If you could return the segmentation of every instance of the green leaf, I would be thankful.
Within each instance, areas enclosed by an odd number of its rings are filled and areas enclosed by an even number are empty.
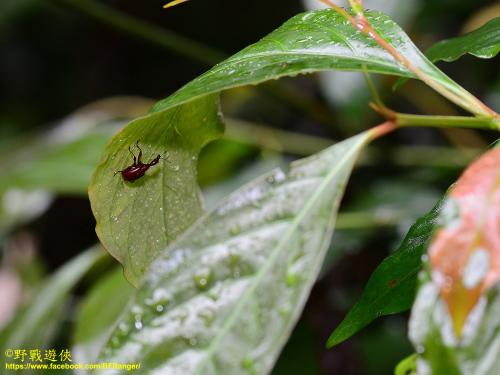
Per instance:
[[[372,135],[366,132],[329,148],[313,156],[293,163],[286,174],[278,169],[253,181],[231,195],[195,224],[153,263],[135,299],[131,304],[101,355],[99,362],[140,362],[142,374],[160,373],[177,374],[234,374],[247,373],[264,374],[270,371],[300,314],[319,271],[329,244],[339,203],[357,155]]]
[[[417,373],[416,361],[418,357],[417,358],[417,354],[413,354],[401,360],[398,364],[395,369],[395,375],[416,375]]]
[[[108,251],[123,264],[126,278],[133,284],[137,286],[150,263],[168,244],[202,215],[202,202],[196,179],[196,171],[198,155],[203,146],[220,135],[223,127],[218,108],[218,96],[210,95],[199,100],[145,116],[132,122],[114,137],[106,149],[102,161],[93,175],[89,187],[89,193],[93,212],[97,221],[96,230],[100,240]],[[127,148],[137,142],[142,150],[144,162],[148,162],[158,155],[162,155],[159,164],[152,167],[145,176],[134,182],[125,182],[119,174],[115,175],[116,171],[122,170],[132,164],[132,158]]]
[[[436,62],[441,60],[449,62],[455,61],[467,53],[480,58],[492,58],[496,56],[500,49],[500,18],[495,18],[476,30],[462,36],[438,42],[429,48],[426,53],[427,58],[431,61]],[[401,78],[394,84],[394,90],[396,90],[406,82],[408,78]]]
[[[216,66],[206,73],[197,78],[169,97],[159,102],[153,107],[153,111],[160,111],[206,95],[242,85],[255,84],[282,77],[335,69],[336,70],[363,71],[415,78],[414,74],[397,61],[371,38],[359,31],[349,22],[333,10],[326,9],[302,13],[292,18],[275,31]],[[399,26],[387,16],[382,13],[374,11],[366,11],[365,15],[374,28],[394,47],[418,68],[441,84],[459,95],[467,93],[463,89],[432,64],[414,44]]]
[[[54,127],[44,128],[40,131],[25,133],[9,138],[0,140],[0,198],[3,203],[0,207],[0,236],[14,226],[33,219],[42,213],[50,204],[55,194],[87,195],[88,184],[93,171],[98,163],[103,150],[113,134],[123,126],[124,121],[145,113],[152,103],[148,99],[121,97],[114,97],[101,100],[82,107],[59,122]]]
[[[92,173],[106,144],[117,129],[116,127],[103,127],[88,131],[71,139],[61,141],[50,137],[36,137],[33,142],[28,141],[11,154],[2,153],[0,164],[3,172],[0,178],[0,193],[13,189],[28,191],[35,189],[41,189],[55,193],[72,194],[85,194]]]
[[[56,133],[63,133],[63,127],[56,128],[47,136],[38,133],[32,137],[23,137],[4,148],[0,154],[0,168],[2,172],[0,179],[0,197],[4,203],[0,207],[0,234],[21,223],[32,219],[42,213],[50,204],[54,194],[60,193],[67,194],[85,194],[93,169],[97,164],[101,153],[116,127],[103,126],[98,129],[90,130],[67,139],[57,139]]]
[[[85,297],[79,308],[74,335],[72,353],[75,361],[82,363],[93,363],[96,359],[103,345],[104,345],[121,313],[124,309],[132,294],[134,289],[125,279],[121,268],[109,273],[101,279],[98,280],[95,286]]]
[[[67,298],[70,291],[81,278],[104,254],[100,249],[91,249],[79,255],[61,268],[42,285],[39,289],[34,291],[34,295],[28,306],[19,313],[0,338],[0,348],[4,354],[5,349],[41,349],[46,347],[50,344],[57,327],[61,324],[62,319],[61,316],[66,306]]]
[[[348,314],[328,339],[327,346],[332,347],[348,339],[378,317],[402,312],[410,308],[413,302],[417,287],[417,276],[422,266],[422,257],[432,236],[435,224],[441,210],[442,202],[441,200],[430,212],[419,219],[410,229],[399,248],[379,265],[370,278],[360,298],[351,309]]]
[[[492,58],[496,56],[500,50],[500,17],[491,20],[479,28],[462,36],[446,40],[440,41],[427,50],[426,55],[431,61],[435,62],[441,60],[449,62],[455,61],[467,53],[480,58]]]
[[[186,85],[174,94],[156,104],[149,115],[133,122],[115,136],[107,148],[90,184],[89,193],[97,225],[98,235],[107,250],[124,265],[126,278],[137,286],[150,262],[174,239],[188,227],[203,212],[196,185],[195,160],[201,146],[220,135],[221,127],[216,98],[221,91],[244,85],[255,84],[282,77],[333,69],[364,71],[410,77],[415,76],[369,37],[359,31],[341,16],[332,10],[318,10],[297,15],[257,43],[243,50]],[[414,65],[458,96],[471,96],[424,57],[408,37],[390,18],[379,12],[366,12],[367,17],[386,40],[405,55]],[[112,173],[131,165],[131,159],[127,149],[137,141],[141,142],[148,159],[167,151],[170,156],[134,184],[124,182]]]

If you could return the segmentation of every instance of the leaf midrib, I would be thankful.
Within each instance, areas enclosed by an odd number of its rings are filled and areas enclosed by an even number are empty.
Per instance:
[[[293,234],[306,215],[331,181],[348,161],[358,152],[361,145],[367,141],[366,134],[358,143],[351,146],[351,148],[342,158],[339,162],[325,178],[325,179],[304,206],[304,208],[292,223],[290,227],[284,235],[282,239],[272,251],[268,261],[254,277],[254,281],[251,282],[248,288],[244,293],[233,311],[226,321],[226,324],[221,327],[220,332],[214,339],[208,348],[205,357],[195,369],[194,374],[200,374],[208,359],[212,357],[222,339],[229,331],[240,315],[241,310],[247,303],[249,299],[254,293],[257,287],[280,253],[285,244]]]

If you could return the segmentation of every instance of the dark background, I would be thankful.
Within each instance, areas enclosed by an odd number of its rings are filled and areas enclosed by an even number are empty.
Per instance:
[[[0,137],[5,140],[53,124],[78,108],[102,98],[127,95],[161,99],[211,67],[210,56],[189,57],[166,48],[159,43],[136,35],[132,27],[119,29],[107,20],[90,15],[92,2],[68,0],[2,0],[0,7]],[[347,342],[327,351],[324,346],[328,336],[358,296],[372,271],[388,253],[395,248],[413,218],[410,213],[406,224],[339,230],[333,244],[345,255],[331,263],[314,289],[303,316],[275,370],[275,374],[390,374],[398,361],[413,351],[406,337],[406,315],[381,319]],[[414,129],[399,132],[378,142],[379,157],[368,166],[362,166],[356,170],[348,188],[343,210],[369,210],[389,202],[411,207],[424,199],[425,203],[420,209],[424,213],[457,177],[469,159],[458,150],[485,147],[495,139],[493,134],[465,131],[447,132],[425,129]],[[232,0],[194,0],[168,11],[162,9],[163,1],[112,0],[99,2],[111,9],[138,19],[147,25],[166,29],[194,40],[227,56],[254,42],[303,9],[299,1],[273,0],[236,1]],[[298,92],[306,99],[321,104],[321,110],[311,113],[266,90],[259,91],[236,109],[227,104],[230,115],[285,130],[306,133],[330,139],[341,139],[376,124],[380,119],[366,108],[367,96],[353,97],[352,103],[340,105],[327,101],[318,84],[319,77],[314,75],[283,80],[281,88],[289,89],[292,97]],[[87,199],[73,196],[60,196],[44,215],[20,229],[34,232],[39,252],[47,269],[53,269],[96,241],[93,219]],[[406,31],[423,50],[437,40],[457,35],[477,11],[496,2],[461,0],[420,0],[420,10]],[[467,56],[452,64],[439,64],[451,77],[494,107],[498,101],[498,60],[486,61]],[[462,113],[421,85],[410,82],[396,94],[391,91],[392,79],[384,78],[380,89],[388,105],[401,111],[431,114]],[[403,165],[389,157],[393,147],[409,147],[422,145],[454,148],[460,161],[457,166]],[[261,150],[256,146],[249,152],[242,152],[238,159],[214,167],[224,170],[215,176],[231,176],[261,156]],[[202,180],[202,186],[215,185],[223,177]],[[298,156],[286,153],[285,158],[292,159]]]

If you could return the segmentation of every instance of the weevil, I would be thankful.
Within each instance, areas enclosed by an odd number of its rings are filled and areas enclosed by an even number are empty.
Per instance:
[[[120,173],[124,181],[133,182],[140,178],[144,176],[145,172],[151,167],[157,164],[161,158],[161,155],[158,155],[148,163],[144,163],[141,161],[142,155],[142,150],[139,145],[139,141],[137,141],[135,145],[139,152],[137,158],[132,151],[130,145],[128,149],[133,158],[133,164],[122,170],[115,172],[115,175]]]

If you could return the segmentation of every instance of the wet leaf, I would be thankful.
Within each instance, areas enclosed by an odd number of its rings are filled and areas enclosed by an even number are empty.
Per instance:
[[[136,297],[124,315],[98,361],[105,362],[140,362],[142,374],[162,373],[175,374],[265,374],[270,371],[300,314],[319,271],[332,234],[334,220],[344,188],[358,153],[371,137],[368,132],[347,140],[310,157],[293,163],[287,173],[277,169],[255,180],[232,194],[212,211],[197,222],[153,263]]]
[[[433,282],[437,285],[451,315],[455,336],[460,337],[463,326],[468,316],[486,290],[500,280],[500,147],[491,150],[469,166],[452,189],[444,206],[441,218],[442,226],[437,232],[430,246],[429,251]]]
[[[338,70],[363,71],[415,78],[414,75],[369,37],[359,31],[339,14],[329,8],[300,14],[292,18],[276,30],[256,43],[244,49],[186,85],[174,94],[156,104],[153,110],[160,111],[211,93],[217,93],[225,89],[251,84],[256,84],[281,77],[327,70]],[[439,83],[460,95],[467,92],[455,83],[428,60],[418,49],[400,27],[387,16],[380,12],[366,11],[365,14],[372,25],[385,39],[416,66]]]
[[[409,77],[414,75],[377,44],[334,11],[328,9],[299,14],[258,42],[217,65],[153,107],[150,114],[133,122],[115,136],[106,149],[89,187],[89,193],[97,225],[96,229],[101,241],[109,252],[123,264],[127,278],[137,286],[152,260],[174,239],[188,227],[202,212],[196,181],[195,160],[201,147],[220,135],[221,127],[217,104],[217,96],[221,91],[240,86],[259,83],[281,77],[334,69],[347,70],[358,70]],[[470,95],[425,58],[408,37],[389,17],[377,12],[366,12],[367,17],[380,34],[418,68],[460,97]],[[139,139],[148,159],[166,152],[171,158],[165,158],[143,178],[133,184],[124,182],[112,173],[131,165],[132,161],[127,149]]]
[[[104,345],[121,313],[124,309],[135,289],[125,280],[121,267],[109,273],[101,279],[98,280],[94,288],[86,295],[79,308],[74,335],[72,352],[74,362],[85,363],[93,363],[96,359],[103,345]]]
[[[352,308],[344,319],[331,335],[327,343],[327,347],[332,347],[346,340],[366,326],[378,317],[397,313],[407,310],[411,307],[417,290],[417,276],[422,267],[422,256],[425,252],[432,236],[441,207],[443,202],[439,202],[430,212],[419,219],[410,229],[399,248],[379,265],[370,278],[360,298]]]
[[[6,349],[42,349],[49,346],[57,327],[61,324],[62,319],[61,315],[65,308],[69,292],[81,278],[104,254],[100,248],[89,250],[76,257],[67,264],[62,267],[39,288],[34,292],[34,296],[27,306],[19,312],[14,320],[0,336],[0,346],[3,354]]]
[[[480,58],[492,58],[496,56],[500,49],[500,18],[495,18],[476,30],[458,37],[441,41],[433,45],[426,51],[426,55],[429,60],[433,62],[441,61],[451,62],[456,60],[466,54],[470,54]],[[400,88],[407,80],[407,78],[400,78],[394,86],[394,90]]]
[[[93,211],[97,222],[96,231],[101,242],[110,253],[123,264],[126,278],[133,284],[137,286],[150,263],[167,245],[197,219],[202,213],[201,195],[198,188],[196,171],[198,155],[203,146],[220,135],[223,128],[219,114],[217,96],[210,95],[196,101],[145,116],[132,122],[114,137],[106,149],[102,161],[93,175],[89,187],[89,195]],[[149,162],[157,156],[161,156],[160,162],[149,169],[145,176],[134,182],[125,182],[118,172],[133,164],[132,156],[127,149],[137,143],[142,150],[144,163]],[[137,157],[139,151],[136,146],[131,149]]]
[[[467,53],[480,58],[492,58],[496,56],[500,50],[500,17],[491,20],[478,29],[459,37],[441,41],[435,44],[426,52],[426,56],[433,62],[441,60],[449,62],[455,61]]]

